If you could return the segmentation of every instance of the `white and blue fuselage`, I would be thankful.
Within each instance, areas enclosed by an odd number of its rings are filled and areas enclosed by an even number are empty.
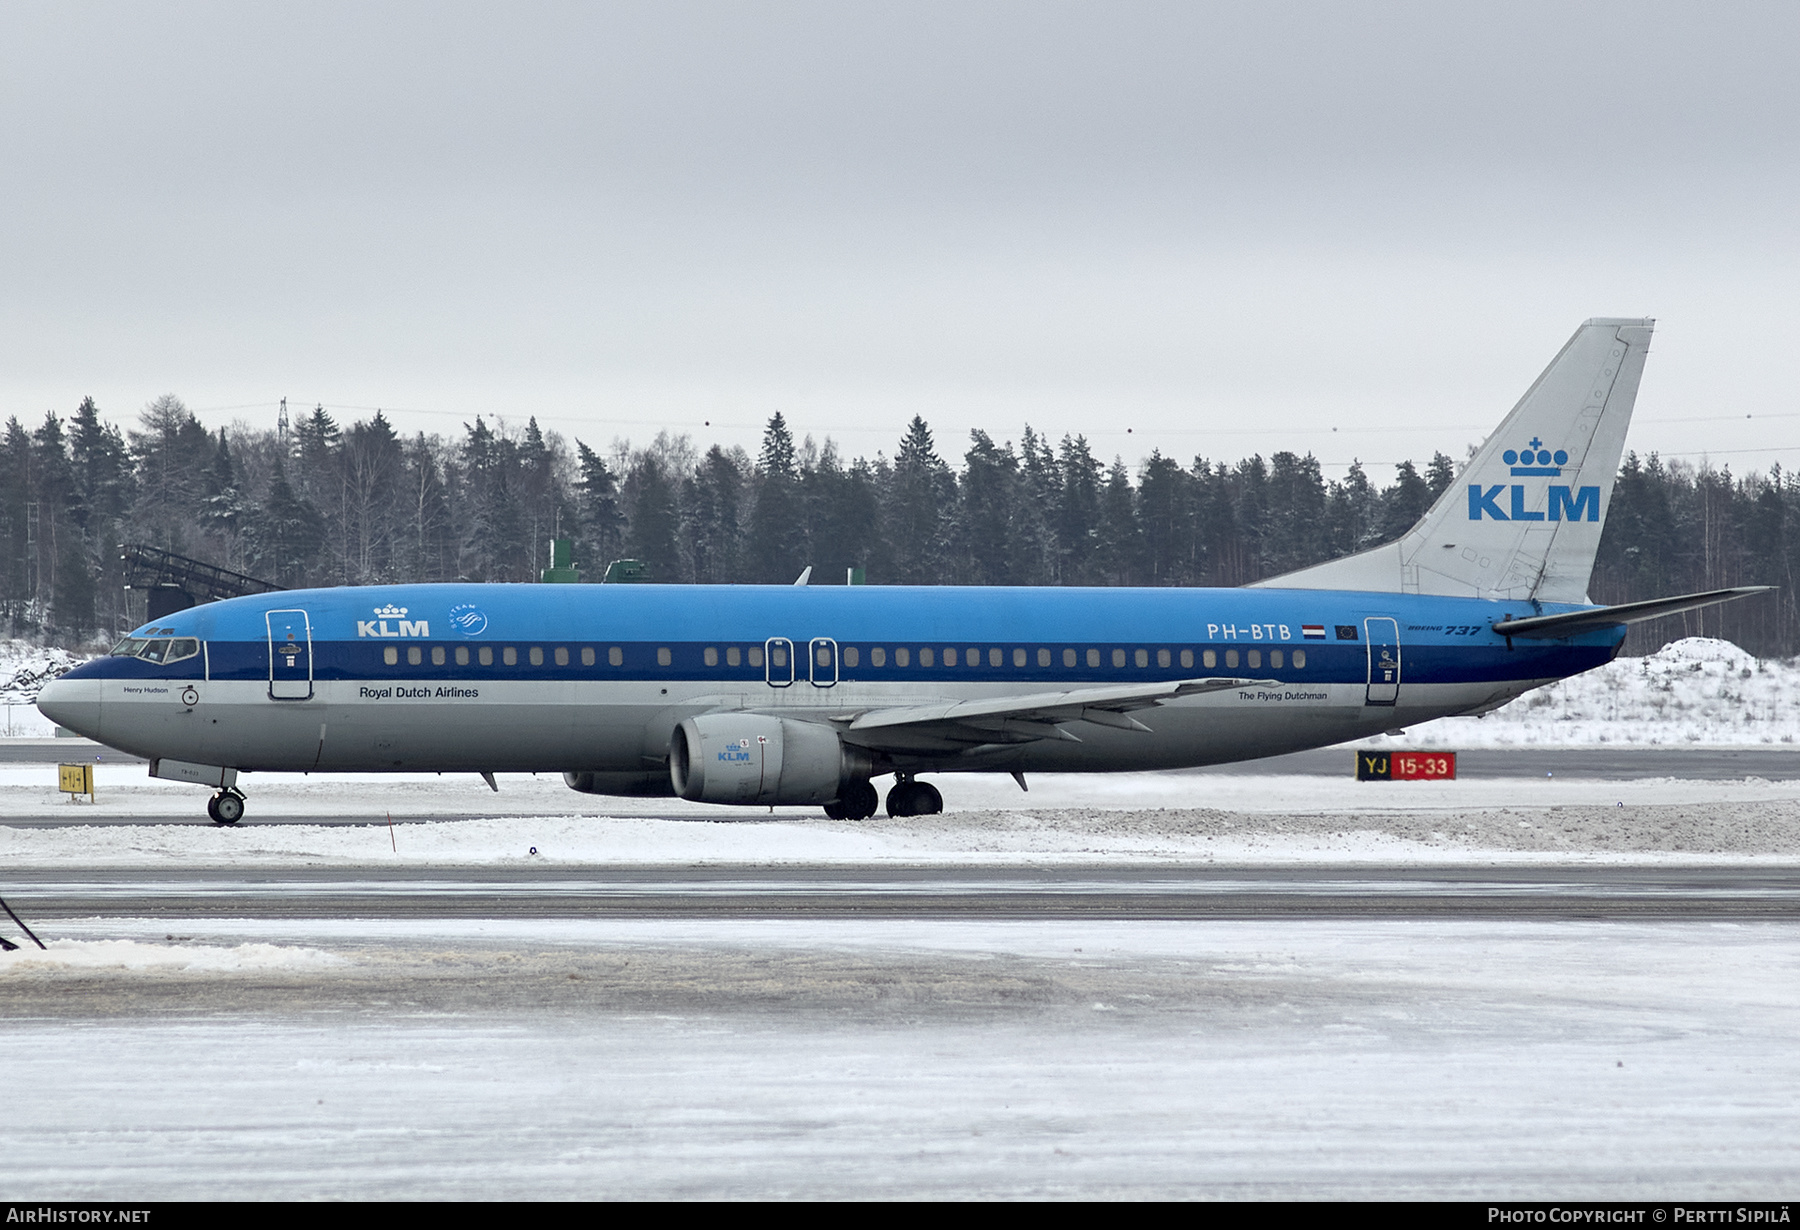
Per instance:
[[[910,771],[1121,770],[1203,765],[1326,745],[1444,715],[1487,709],[1540,684],[1610,661],[1625,633],[1617,626],[1554,642],[1509,640],[1491,630],[1496,621],[1544,612],[1530,603],[1301,590],[469,585],[449,584],[299,591],[231,600],[181,612],[136,630],[116,654],[80,666],[55,684],[45,704],[62,723],[134,754],[260,771],[569,771],[645,779],[631,794],[665,780],[670,734],[683,718],[721,711],[761,712],[832,724],[854,743],[857,714],[1010,697],[1040,697],[1167,681],[1237,679],[1231,686],[1167,700],[1137,718],[1142,729],[1069,721],[1065,737],[986,745],[932,731],[865,739],[877,764]]]

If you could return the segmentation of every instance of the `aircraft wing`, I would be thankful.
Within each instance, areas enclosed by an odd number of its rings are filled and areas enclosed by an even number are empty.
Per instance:
[[[1064,728],[1064,724],[1080,721],[1126,730],[1149,732],[1150,728],[1129,714],[1180,697],[1274,682],[1239,678],[1205,678],[1116,686],[876,709],[835,719],[849,742],[869,747],[903,750],[1030,742],[1041,739],[1081,740]]]

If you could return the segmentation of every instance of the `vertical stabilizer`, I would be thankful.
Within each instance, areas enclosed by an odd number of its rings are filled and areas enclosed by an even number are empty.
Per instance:
[[[1399,540],[1362,553],[1257,583],[1263,587],[1354,590],[1584,603],[1653,328],[1652,319],[1592,319],[1580,327],[1460,475],[1417,524]]]

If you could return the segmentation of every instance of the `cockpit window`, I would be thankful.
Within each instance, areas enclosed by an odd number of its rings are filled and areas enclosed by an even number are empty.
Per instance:
[[[178,638],[173,640],[165,638],[151,639],[127,637],[112,652],[112,656],[135,656],[154,663],[168,664],[196,656],[200,653],[200,642],[194,638]]]

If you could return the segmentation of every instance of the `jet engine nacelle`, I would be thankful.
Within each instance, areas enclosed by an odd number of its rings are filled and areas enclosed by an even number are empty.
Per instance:
[[[822,804],[834,801],[846,783],[869,776],[870,762],[866,751],[846,745],[836,731],[820,724],[763,715],[723,713],[685,719],[674,729],[670,746],[670,779],[676,794],[688,800],[740,804]]]
[[[570,771],[563,774],[566,786],[576,791],[589,794],[632,797],[671,797],[672,792],[667,774],[660,772],[616,772]]]

